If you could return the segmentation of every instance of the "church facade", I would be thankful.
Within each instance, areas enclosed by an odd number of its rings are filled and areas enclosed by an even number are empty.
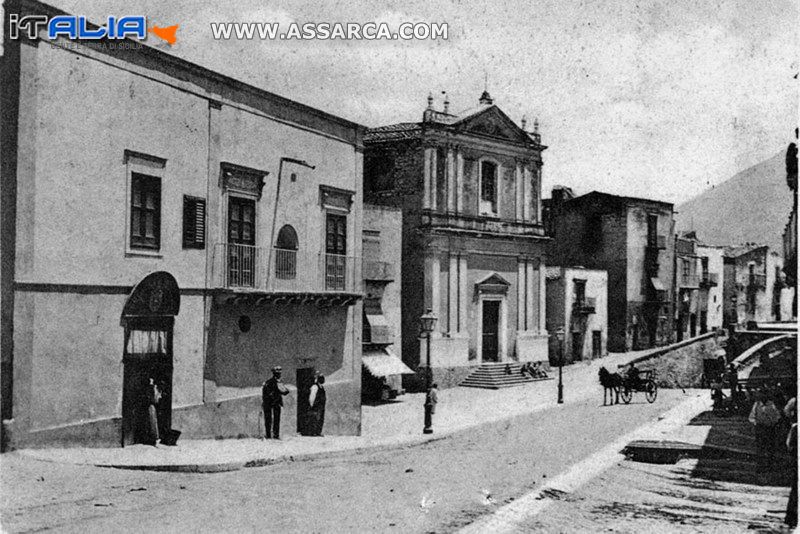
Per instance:
[[[419,318],[430,308],[439,319],[431,340],[431,369],[441,388],[456,385],[475,367],[486,362],[547,361],[548,335],[545,326],[545,300],[546,268],[544,258],[546,238],[541,215],[541,176],[543,147],[536,123],[532,132],[508,118],[485,90],[476,107],[461,113],[451,113],[446,99],[442,110],[435,109],[430,96],[421,121],[372,128],[365,133],[364,196],[372,203],[397,206],[403,209],[402,258],[402,355],[404,362],[417,372],[416,380],[422,378],[427,365],[426,344],[420,339]]]

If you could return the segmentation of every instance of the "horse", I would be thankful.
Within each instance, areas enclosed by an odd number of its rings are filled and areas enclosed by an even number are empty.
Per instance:
[[[612,405],[619,402],[619,392],[623,382],[622,377],[617,373],[610,373],[605,367],[601,367],[599,371],[599,376],[600,382],[604,389],[604,407],[606,404],[606,394],[609,393],[609,398]]]

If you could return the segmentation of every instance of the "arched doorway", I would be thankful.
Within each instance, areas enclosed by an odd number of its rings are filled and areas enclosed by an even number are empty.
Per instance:
[[[150,379],[159,386],[162,396],[156,407],[159,434],[164,437],[171,428],[174,317],[178,314],[180,302],[179,288],[174,277],[166,272],[156,272],[147,276],[134,287],[123,308],[120,325],[124,328],[122,424],[121,445],[150,442],[151,433],[148,426],[149,387]]]

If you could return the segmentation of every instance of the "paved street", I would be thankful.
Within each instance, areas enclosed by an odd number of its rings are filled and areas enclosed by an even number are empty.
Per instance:
[[[439,532],[454,530],[539,487],[543,482],[637,427],[650,421],[688,397],[679,390],[662,390],[655,405],[644,404],[644,398],[635,398],[633,404],[602,408],[598,393],[591,398],[467,430],[437,441],[395,450],[351,453],[334,457],[217,474],[179,474],[125,471],[35,461],[26,459],[3,457],[2,480],[4,488],[16,487],[18,491],[3,491],[3,528],[8,531],[51,529],[70,532],[167,530],[172,531],[259,531],[362,532],[366,531]],[[479,410],[501,408],[486,400]]]

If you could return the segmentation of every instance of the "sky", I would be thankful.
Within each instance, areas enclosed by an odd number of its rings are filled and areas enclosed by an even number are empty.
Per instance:
[[[110,14],[146,14],[150,25],[180,25],[175,46],[158,45],[172,54],[278,94],[368,126],[421,120],[428,93],[434,93],[437,108],[442,106],[442,90],[448,94],[452,111],[474,107],[488,79],[488,89],[498,106],[517,123],[526,114],[529,128],[537,117],[544,145],[543,189],[545,198],[554,184],[568,185],[580,194],[595,190],[678,203],[785,149],[798,122],[798,9],[792,0],[720,0],[620,1],[537,0],[493,2],[446,0],[366,2],[361,0],[308,2],[241,0],[235,2],[50,0],[57,8],[101,22]],[[386,22],[395,27],[401,22],[447,22],[449,29],[448,41],[217,41],[212,38],[210,22],[238,22]]]

